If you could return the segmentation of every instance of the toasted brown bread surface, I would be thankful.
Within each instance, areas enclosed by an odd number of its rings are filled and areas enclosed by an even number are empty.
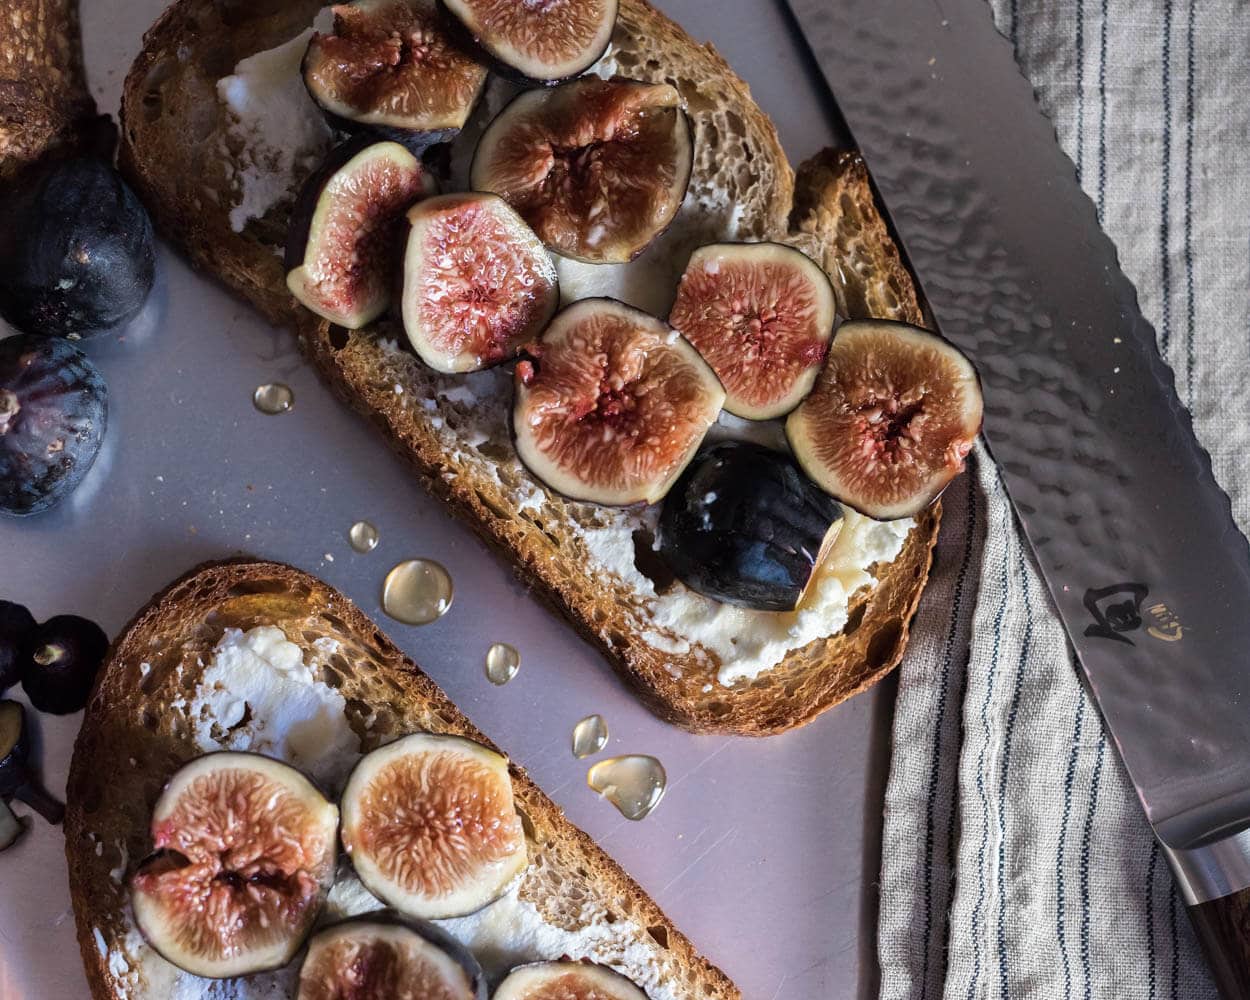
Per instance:
[[[16,0],[5,4],[0,22],[0,187],[9,182],[23,169],[54,149],[76,145],[86,122],[94,112],[94,104],[87,91],[83,67],[76,0]]]
[[[365,752],[402,734],[417,731],[459,734],[491,745],[418,667],[408,659],[348,599],[314,577],[282,564],[236,560],[201,567],[174,583],[142,609],[116,641],[89,704],[75,747],[67,789],[66,852],[79,943],[92,994],[98,1000],[163,996],[155,971],[169,966],[143,958],[146,948],[135,935],[128,908],[125,875],[151,849],[148,818],[164,783],[179,766],[199,754],[188,707],[225,629],[276,626],[301,648],[316,677],[344,695],[349,721]],[[726,1000],[740,996],[726,976],[702,957],[639,886],[516,767],[511,766],[517,802],[525,817],[532,862],[516,892],[552,926],[575,932],[593,924],[598,931],[590,958],[613,965],[640,984],[663,982],[672,996]],[[239,997],[246,988],[241,980],[215,983],[212,997]],[[252,982],[250,997],[272,981]]]
[[[621,524],[619,513],[567,500],[537,485],[515,456],[508,429],[509,387],[497,371],[464,378],[439,376],[397,345],[405,342],[403,330],[388,320],[356,334],[325,324],[298,305],[286,291],[280,255],[290,206],[276,208],[238,234],[230,227],[229,210],[238,198],[230,163],[227,114],[215,86],[241,59],[291,38],[310,23],[318,3],[300,2],[257,13],[211,0],[179,0],[150,31],[125,86],[122,162],[166,236],[275,323],[290,327],[333,391],[374,424],[426,485],[512,563],[518,575],[596,646],[660,716],[694,731],[766,735],[807,723],[823,711],[875,682],[899,662],[927,574],[940,516],[937,505],[920,517],[896,560],[877,570],[878,585],[853,597],[848,626],[841,634],[792,650],[775,669],[727,688],[717,683],[718,655],[656,626],[638,589],[597,563],[586,539],[604,525]],[[684,212],[686,250],[714,238],[780,239],[801,247],[832,275],[846,315],[920,321],[915,289],[878,210],[863,162],[853,153],[825,153],[800,169],[798,188],[773,126],[751,99],[749,89],[711,47],[699,45],[644,0],[623,0],[610,58],[618,74],[676,85],[687,104],[696,136],[696,167]]]

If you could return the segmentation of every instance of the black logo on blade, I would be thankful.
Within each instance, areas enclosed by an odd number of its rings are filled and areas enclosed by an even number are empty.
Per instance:
[[[1083,635],[1090,637],[1100,637],[1133,645],[1133,641],[1124,634],[1138,629],[1142,626],[1141,607],[1148,593],[1148,587],[1140,583],[1122,583],[1106,587],[1086,590],[1083,603],[1095,621],[1087,626]]]

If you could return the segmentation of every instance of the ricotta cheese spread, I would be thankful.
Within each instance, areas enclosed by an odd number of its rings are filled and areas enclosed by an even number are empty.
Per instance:
[[[333,134],[306,89],[299,69],[313,32],[331,30],[333,15],[327,7],[318,16],[314,26],[284,44],[243,59],[236,66],[233,74],[217,81],[218,97],[232,115],[227,131],[241,149],[234,157],[240,201],[230,212],[231,227],[241,233],[250,219],[259,219],[278,203],[295,195],[296,178],[313,171],[328,148]]]
[[[253,751],[286,760],[311,775],[329,790],[339,789],[359,754],[359,743],[346,718],[346,701],[340,693],[318,680],[304,661],[304,652],[277,627],[263,626],[248,630],[226,629],[195,692],[186,706],[198,749],[207,752],[224,749]]]

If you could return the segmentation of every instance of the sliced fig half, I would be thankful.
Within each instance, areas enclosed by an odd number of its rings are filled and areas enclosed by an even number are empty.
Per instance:
[[[483,49],[502,65],[524,79],[546,82],[555,82],[576,77],[588,69],[603,55],[609,45],[618,14],[618,0],[447,0],[443,0],[446,9],[458,19]]]
[[[611,299],[585,299],[560,311],[531,352],[532,358],[517,365],[513,428],[518,454],[531,473],[555,490],[571,498],[611,505],[658,502],[680,476],[722,408],[725,394],[718,379],[696,351],[663,321]]]
[[[429,920],[470,914],[502,895],[528,862],[523,826],[516,811],[507,759],[472,740],[452,736],[421,733],[407,736],[370,753],[355,768],[343,795],[343,843],[361,880],[374,895],[406,915]]]
[[[836,305],[834,289],[824,271],[800,251],[780,244],[766,242],[749,244],[714,244],[695,251],[681,280],[669,322],[685,336],[709,363],[727,389],[726,409],[737,416],[757,420],[775,418],[790,412],[811,390],[833,334]]]
[[[492,1000],[647,1000],[646,994],[628,979],[611,969],[595,964],[563,961],[537,963],[519,966],[513,970],[496,989]]]
[[[417,354],[436,371],[451,373],[474,371],[512,358],[521,344],[536,337],[550,320],[560,302],[556,268],[540,240],[508,204],[492,194],[471,193],[446,195],[421,201],[408,212],[409,233],[405,253],[401,304],[405,329]]]
[[[311,40],[301,68],[308,91],[335,127],[350,131],[373,131],[417,148],[448,139],[463,127],[482,92],[488,68],[447,31],[448,26],[434,0],[359,0],[334,7],[334,31],[328,34],[316,33]]]
[[[486,1000],[487,992],[483,972],[471,953],[449,935],[433,925],[382,911],[336,924],[319,932],[312,938],[300,972],[297,1000],[394,1000],[399,997],[426,1000]]]
[[[813,391],[787,420],[786,432],[794,453],[809,476],[831,496],[871,518],[887,520],[913,516],[931,504],[960,471],[982,425],[982,399],[979,378],[971,362],[949,342],[926,330],[888,321],[869,320],[847,323],[839,327]]]
[[[173,775],[156,803],[150,824],[155,852],[130,877],[131,898],[137,926],[152,947],[174,965],[203,978],[227,978],[277,968],[287,963],[302,945],[320,909],[334,875],[338,812],[300,772],[278,761],[248,753],[224,752],[200,757]]]
[[[621,79],[585,77],[554,88],[526,91],[517,97],[486,127],[470,169],[473,188],[497,193],[508,201],[551,249],[563,255],[592,263],[624,263],[639,255],[672,222],[686,194],[693,163],[693,137],[676,88]]]
[[[333,149],[320,170],[307,181],[294,211],[286,253],[287,287],[303,305],[334,324],[357,330],[380,316],[390,304],[393,263],[402,236],[403,212],[416,200],[434,191],[432,178],[409,150],[395,142],[354,140]]]

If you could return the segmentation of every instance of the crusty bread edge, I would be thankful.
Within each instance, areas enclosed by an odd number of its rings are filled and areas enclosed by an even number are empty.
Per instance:
[[[79,751],[82,744],[108,727],[112,714],[106,691],[112,670],[120,671],[128,658],[143,659],[143,651],[130,647],[141,626],[161,617],[177,600],[178,592],[207,574],[229,574],[236,586],[251,578],[278,579],[304,584],[330,600],[349,632],[371,643],[402,664],[411,696],[424,700],[448,722],[448,729],[498,750],[498,746],[478,730],[432,679],[396,646],[351,600],[322,580],[287,564],[241,556],[200,564],[170,583],[141,608],[112,642],[105,664],[98,676],[75,745],[66,791],[65,849],[79,948],[92,996],[99,1000],[122,1000],[111,987],[106,958],[99,952],[93,932],[98,923],[92,919],[93,881],[82,850],[92,832],[80,805],[95,773]],[[606,873],[613,890],[632,899],[643,911],[638,915],[646,927],[663,927],[667,932],[667,947],[685,967],[695,967],[728,998],[740,995],[724,972],[703,957],[645,890],[587,834],[568,820],[562,809],[539,788],[520,765],[510,761],[511,774],[530,805],[536,800],[545,812],[537,816],[568,837],[582,855],[593,859],[598,873]]]

